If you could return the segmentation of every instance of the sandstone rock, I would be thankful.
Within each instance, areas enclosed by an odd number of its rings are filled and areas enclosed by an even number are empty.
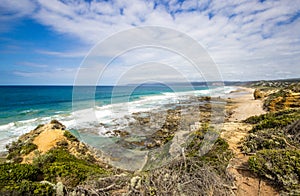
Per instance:
[[[257,89],[255,89],[254,94],[254,98],[255,100],[264,98],[264,94],[261,90]]]
[[[56,195],[59,196],[64,196],[64,186],[62,182],[58,182],[56,185]]]
[[[129,135],[129,133],[127,131],[115,130],[114,129],[113,134],[114,136],[125,137]]]
[[[52,129],[58,129],[65,130],[66,127],[61,123],[60,122],[56,120],[53,120],[49,123],[52,124],[53,124]]]
[[[141,187],[141,177],[139,176],[135,176],[131,179],[130,183],[131,189],[136,190],[140,189]]]

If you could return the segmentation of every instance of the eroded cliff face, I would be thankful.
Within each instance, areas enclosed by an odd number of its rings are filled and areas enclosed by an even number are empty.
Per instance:
[[[40,125],[35,129],[23,135],[16,141],[7,146],[8,153],[6,163],[0,164],[0,194],[7,195],[67,195],[68,192],[74,195],[80,195],[85,194],[87,188],[82,188],[83,183],[89,184],[96,183],[98,179],[114,178],[123,171],[114,168],[104,162],[92,148],[81,142],[68,131],[64,129],[67,128],[55,119],[48,124]],[[102,182],[100,186],[106,186],[106,182]],[[128,173],[124,173],[126,177]]]
[[[85,144],[81,142],[67,130],[65,126],[56,120],[52,120],[49,124],[40,125],[35,129],[19,137],[19,139],[8,146],[7,147],[9,153],[7,158],[13,162],[20,163],[32,163],[33,159],[48,152],[53,149],[59,148],[63,149],[76,157],[76,158],[88,160],[92,162],[101,162],[97,157],[95,152],[89,147]]]
[[[289,83],[285,82],[262,82],[258,84],[254,84],[252,85],[256,88],[253,95],[255,99],[260,99],[264,100],[264,109],[268,111],[273,112],[286,109],[295,108],[299,108],[300,106],[300,82]]]

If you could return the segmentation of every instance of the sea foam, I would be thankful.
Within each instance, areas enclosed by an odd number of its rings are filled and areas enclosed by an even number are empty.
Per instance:
[[[201,96],[223,96],[225,92],[226,94],[236,89],[236,87],[221,87],[212,89],[178,92],[165,92],[158,95],[151,95],[142,97],[139,99],[134,101],[122,103],[114,103],[114,98],[110,99],[112,104],[100,106],[96,106],[92,108],[77,110],[67,113],[63,111],[59,111],[55,112],[55,115],[44,117],[34,118],[27,120],[12,122],[2,125],[0,125],[0,151],[5,151],[5,145],[16,139],[21,135],[27,133],[40,124],[49,123],[53,118],[61,122],[70,130],[75,130],[88,131],[92,130],[98,134],[104,136],[108,131],[124,129],[130,123],[135,121],[132,114],[157,110],[165,110],[164,106],[170,104],[178,104],[181,100],[188,99],[190,95]],[[93,115],[92,119],[88,118]]]

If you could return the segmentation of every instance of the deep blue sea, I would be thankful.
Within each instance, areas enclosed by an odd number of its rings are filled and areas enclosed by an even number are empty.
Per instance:
[[[176,88],[176,94],[173,89],[163,85],[141,85],[132,90],[132,86],[115,87],[111,86],[85,87],[77,87],[76,96],[74,98],[74,88],[71,86],[0,86],[0,151],[4,150],[4,145],[22,134],[26,133],[35,128],[38,124],[46,123],[53,119],[57,119],[67,126],[67,129],[81,129],[88,126],[93,127],[93,123],[86,124],[82,123],[80,125],[74,121],[74,114],[78,112],[84,116],[85,112],[90,114],[91,108],[96,113],[98,123],[109,124],[117,123],[120,126],[125,126],[129,122],[124,122],[124,115],[136,112],[141,112],[160,107],[165,104],[178,102],[178,94],[186,94],[211,95],[207,87],[199,86],[194,86],[193,89],[180,86]],[[96,126],[99,133],[106,131],[103,127]],[[216,92],[224,91],[224,89],[214,91]],[[112,108],[114,108],[114,112],[112,114]]]

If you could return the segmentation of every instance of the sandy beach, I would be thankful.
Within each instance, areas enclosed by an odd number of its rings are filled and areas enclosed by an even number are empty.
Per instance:
[[[236,188],[236,196],[243,196],[245,195],[250,196],[255,196],[259,195],[261,196],[278,195],[278,193],[269,185],[265,181],[260,179],[253,175],[247,170],[245,170],[249,157],[241,152],[241,144],[243,140],[249,133],[252,127],[251,125],[243,123],[242,121],[252,116],[259,115],[266,113],[263,109],[263,104],[262,100],[255,100],[253,96],[254,89],[242,87],[239,87],[238,91],[231,92],[228,98],[230,99],[231,104],[227,108],[231,114],[230,118],[224,123],[223,130],[221,133],[221,137],[227,141],[231,150],[232,150],[234,154],[234,158],[230,162],[227,168],[227,173],[232,176],[235,180]]]
[[[233,92],[229,96],[231,100],[234,104],[232,109],[233,113],[228,121],[233,122],[238,122],[246,119],[252,116],[259,115],[266,113],[263,109],[263,102],[260,100],[255,100],[253,96],[254,90],[256,89],[241,87],[239,87],[239,91]]]
[[[243,122],[249,117],[267,113],[263,109],[263,99],[254,99],[254,89],[239,86],[232,89],[236,89],[223,97],[189,96],[179,104],[167,105],[165,118],[161,118],[162,110],[154,110],[143,112],[137,112],[133,114],[134,120],[127,129],[116,130],[110,133],[114,136],[106,137],[116,139],[102,149],[93,148],[87,143],[83,143],[76,139],[70,132],[66,131],[66,127],[57,120],[53,120],[49,123],[40,126],[19,138],[18,142],[12,146],[11,151],[16,154],[14,158],[22,158],[22,163],[32,164],[38,152],[42,157],[51,155],[51,150],[59,149],[68,153],[63,156],[74,156],[72,160],[81,159],[88,160],[105,170],[110,169],[120,171],[126,178],[120,179],[120,183],[131,182],[129,189],[122,184],[120,187],[114,187],[110,180],[108,184],[99,184],[101,191],[109,187],[111,193],[128,192],[133,187],[137,190],[134,180],[141,181],[144,172],[151,176],[152,180],[156,181],[159,188],[163,182],[170,182],[160,179],[176,172],[175,179],[170,180],[181,184],[183,178],[190,183],[191,192],[193,187],[199,185],[191,177],[199,171],[197,167],[203,164],[196,157],[207,157],[211,168],[215,168],[215,160],[217,156],[217,169],[222,168],[223,175],[228,176],[224,178],[213,171],[204,169],[208,174],[198,173],[202,180],[210,185],[214,183],[216,193],[220,192],[240,196],[260,196],[279,195],[278,191],[273,188],[265,178],[261,178],[251,170],[251,163],[248,158],[253,159],[254,153],[244,149],[250,130],[256,125]],[[206,128],[208,124],[221,128],[217,135],[219,142],[215,141],[207,153],[200,155],[202,149],[200,145],[204,141],[206,136],[215,136],[211,134],[203,135],[205,130],[209,133],[217,133]],[[192,167],[199,164],[193,171],[187,170],[181,174],[173,167],[187,168]],[[223,112],[212,113],[212,103],[222,104],[215,107]],[[30,153],[25,154],[22,146],[35,147]],[[102,179],[119,179],[121,174],[116,175],[109,175]],[[224,121],[213,125],[212,115]],[[137,131],[149,131],[148,135],[137,137]],[[152,121],[164,120],[162,126],[156,127]],[[126,176],[128,171],[135,172],[135,177]],[[177,186],[172,184],[172,190],[177,190]],[[227,188],[218,187],[221,183]],[[138,188],[142,191],[148,187]],[[91,190],[86,185],[85,190]],[[58,162],[52,164],[57,167]],[[154,131],[149,130],[152,126]]]

